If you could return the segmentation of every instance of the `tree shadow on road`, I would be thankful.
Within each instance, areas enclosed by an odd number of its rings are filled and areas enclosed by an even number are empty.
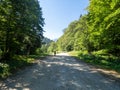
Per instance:
[[[13,76],[5,80],[0,82],[0,89],[3,90],[118,90],[120,89],[120,85],[116,80],[105,77],[89,66],[83,62],[78,62],[73,58],[69,56],[59,55],[55,56],[49,56],[43,60],[38,60],[37,63],[30,67],[22,71],[17,73]]]

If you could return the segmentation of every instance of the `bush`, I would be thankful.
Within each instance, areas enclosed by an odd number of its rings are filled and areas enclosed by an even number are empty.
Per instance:
[[[86,51],[80,52],[82,51],[79,51],[75,52],[77,51],[70,52],[70,55],[74,56],[88,63],[96,65],[102,68],[115,70],[116,71],[120,72],[120,61],[119,57],[117,57],[107,53],[107,50],[98,50],[100,51],[92,52],[92,54],[88,54]]]
[[[108,52],[106,49],[102,49],[102,50],[92,52],[92,54],[97,55],[108,55],[107,51]]]
[[[17,71],[22,68],[24,67],[32,64],[34,60],[34,58],[29,58],[31,57],[25,56],[16,55],[14,56],[9,60],[8,60],[4,63],[0,63],[0,78],[5,78],[16,71]]]
[[[4,63],[0,63],[0,77],[4,78],[10,75],[9,70],[9,65]]]

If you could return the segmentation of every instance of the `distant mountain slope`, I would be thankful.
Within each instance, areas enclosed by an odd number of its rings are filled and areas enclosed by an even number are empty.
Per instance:
[[[49,39],[50,38],[44,37],[43,41],[42,39],[43,44],[48,44],[54,41]]]

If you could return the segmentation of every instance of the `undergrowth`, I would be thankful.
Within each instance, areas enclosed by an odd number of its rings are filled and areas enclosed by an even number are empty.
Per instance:
[[[101,68],[112,70],[114,70],[118,72],[120,72],[120,58],[117,57],[106,53],[106,50],[102,50],[94,52],[93,52],[90,54],[89,54],[85,51],[77,51],[69,52],[70,55],[76,57],[78,59],[82,60],[86,62],[97,66]]]
[[[17,71],[19,71],[21,69],[26,67],[27,66],[32,65],[35,60],[35,59],[42,58],[48,55],[46,54],[42,54],[40,55],[27,55],[29,56],[21,55],[17,55],[13,56],[8,62],[7,60],[3,62],[0,62],[0,78],[5,78],[11,75]]]

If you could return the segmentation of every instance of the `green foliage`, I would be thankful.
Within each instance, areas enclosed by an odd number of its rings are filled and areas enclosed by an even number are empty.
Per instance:
[[[32,64],[34,62],[34,58],[33,58],[26,56],[22,56],[18,55],[20,56],[16,55],[15,56],[11,58],[12,59],[4,63],[0,63],[0,78],[6,78],[7,77],[16,71],[18,71],[20,69]]]
[[[62,49],[67,51],[66,47],[72,47],[74,51],[80,51],[76,53],[75,53],[77,58],[81,59],[89,63],[95,64],[103,67],[113,69],[119,71],[120,71],[120,41],[120,24],[119,26],[120,20],[120,0],[90,0],[90,3],[87,9],[88,10],[88,14],[80,17],[80,19],[71,23],[68,27],[64,32],[64,34],[58,41],[58,47],[62,48]]]
[[[41,43],[43,35],[43,30],[42,28],[44,24],[44,19],[42,17],[42,13],[41,8],[39,4],[38,0],[15,0],[1,0],[0,3],[0,50],[2,50],[3,58],[1,59],[6,60],[7,60],[11,58],[12,55],[17,54],[17,55],[22,54],[34,54],[37,48],[41,46]],[[7,58],[5,56],[7,55],[11,55]]]
[[[85,51],[86,52],[79,51],[75,52],[77,51],[71,52],[69,53],[70,55],[76,57],[78,59],[82,60],[86,62],[97,66],[101,68],[108,69],[116,70],[116,71],[120,72],[120,62],[119,58],[112,55],[110,55],[106,54],[106,50],[102,50],[95,52],[92,54],[90,54]]]
[[[58,45],[58,50],[63,51],[69,51],[76,50],[87,49],[88,43],[87,45],[88,39],[87,41],[88,34],[87,30],[88,30],[87,28],[87,24],[86,19],[87,21],[87,15],[83,16],[81,16],[79,20],[74,21],[71,23],[70,24],[64,31],[64,35],[58,39],[57,43]]]
[[[36,55],[39,55],[44,52],[44,49],[42,45],[42,48],[37,48],[36,51]]]
[[[21,56],[24,55],[34,54],[36,53],[36,49],[41,47],[43,37],[43,33],[44,19],[42,16],[42,11],[39,3],[38,0],[0,0],[0,64],[0,77],[4,77],[8,75],[13,71],[30,64],[34,60],[25,56]]]
[[[42,53],[38,55],[31,55],[27,56],[28,58],[35,59],[42,59],[49,55],[48,53]]]
[[[10,68],[10,69],[14,71],[16,69],[18,69],[25,66],[30,64],[33,63],[34,59],[33,58],[29,58],[26,56],[22,56],[18,55],[20,56],[16,55],[13,57],[12,56],[12,60],[7,62],[9,64]]]
[[[5,77],[9,75],[10,75],[9,69],[9,65],[8,64],[0,63],[0,77],[4,78]]]
[[[105,0],[105,1],[103,0],[99,1],[95,0],[91,0],[90,3],[89,7],[88,8],[89,13],[88,17],[89,15],[88,23],[90,35],[90,41],[92,42],[94,46],[97,50],[104,49],[108,49],[108,53],[112,54],[116,56],[120,56],[120,43],[117,41],[120,41],[120,27],[119,25],[120,21],[119,17],[120,19],[120,12],[119,8],[120,9],[119,5],[120,1],[118,0]]]
[[[52,50],[48,50],[51,45],[52,42],[53,44],[53,41],[45,37],[42,42],[43,43],[41,47],[42,48],[39,48],[38,52],[39,50],[39,54],[40,52],[45,53],[47,53],[51,51]]]
[[[57,51],[57,46],[56,42],[51,42],[49,47],[48,48],[48,52],[51,53],[55,51]]]
[[[89,54],[90,54],[95,51],[101,50],[105,49],[107,54],[111,54],[115,56],[120,57],[120,24],[119,26],[120,20],[120,9],[119,5],[120,1],[118,0],[99,0],[101,1],[95,0],[90,0],[90,4],[87,9],[88,10],[88,14],[80,17],[80,19],[75,21],[71,23],[70,24],[64,31],[64,35],[57,41],[58,47],[59,50],[63,50],[70,51],[74,50],[76,51],[83,50],[87,50]]]

